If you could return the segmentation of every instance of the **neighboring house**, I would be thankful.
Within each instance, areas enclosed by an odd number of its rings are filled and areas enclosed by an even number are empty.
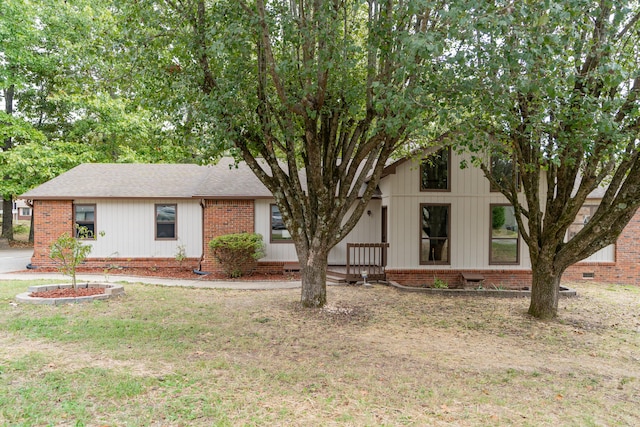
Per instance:
[[[12,209],[13,220],[30,220],[32,213],[32,208],[28,205],[26,201],[22,199],[18,199],[13,202]],[[2,209],[0,206],[0,217],[3,213]]]
[[[33,267],[52,267],[48,247],[62,232],[72,232],[75,224],[83,226],[99,237],[91,242],[93,249],[86,264],[96,266],[108,264],[135,267],[177,267],[176,254],[183,248],[187,258],[182,264],[203,271],[219,271],[208,249],[208,241],[219,235],[238,232],[256,232],[264,236],[267,256],[259,262],[259,271],[278,273],[297,264],[296,252],[271,194],[244,163],[235,168],[231,159],[223,159],[215,166],[156,164],[83,164],[22,195],[33,203],[35,240],[32,262]],[[482,277],[486,283],[512,287],[530,286],[531,273],[527,248],[519,236],[512,208],[501,193],[492,190],[481,170],[475,167],[459,168],[465,156],[443,149],[426,162],[402,159],[386,167],[376,195],[353,231],[331,251],[328,263],[332,266],[371,264],[367,254],[374,253],[375,264],[385,263],[385,278],[412,285],[430,284],[437,278],[448,282],[451,286],[461,283],[462,275]],[[592,279],[622,283],[640,283],[639,248],[640,215],[636,215],[616,243],[569,269],[564,277],[574,279]],[[575,233],[586,222],[599,201],[593,193],[568,233]],[[495,171],[504,169],[504,164],[494,163]],[[387,252],[383,252],[381,243],[389,244]],[[332,267],[334,271],[344,273],[344,268]],[[362,268],[372,271],[374,267],[369,265]]]
[[[15,214],[14,218],[18,220],[31,220],[32,212],[32,207],[28,205],[26,201],[22,199],[19,199],[14,202],[14,210]]]

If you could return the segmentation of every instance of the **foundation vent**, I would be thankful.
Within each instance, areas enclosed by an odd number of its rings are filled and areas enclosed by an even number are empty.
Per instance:
[[[585,279],[594,279],[595,277],[595,273],[593,272],[583,272],[582,276],[584,280]]]

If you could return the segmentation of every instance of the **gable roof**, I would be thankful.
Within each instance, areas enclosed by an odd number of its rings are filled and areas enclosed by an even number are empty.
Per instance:
[[[19,198],[35,200],[41,199],[58,200],[104,198],[271,198],[271,194],[245,163],[239,163],[236,168],[233,158],[223,158],[216,166],[203,166],[192,164],[82,164],[39,186],[23,194]]]

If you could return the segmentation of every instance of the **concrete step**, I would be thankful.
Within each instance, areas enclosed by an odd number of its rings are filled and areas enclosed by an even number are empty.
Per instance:
[[[345,278],[340,276],[331,274],[327,274],[326,278],[327,282],[334,283],[346,283],[346,282]]]

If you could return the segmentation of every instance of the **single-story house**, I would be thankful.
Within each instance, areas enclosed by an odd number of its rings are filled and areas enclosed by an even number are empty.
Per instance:
[[[28,204],[26,200],[22,199],[18,199],[13,201],[12,206],[12,214],[14,220],[31,220],[32,208]],[[4,215],[3,214],[3,210],[1,205],[0,208],[0,216]]]
[[[297,263],[297,254],[272,196],[245,164],[234,166],[232,159],[224,158],[215,167],[184,164],[83,164],[22,195],[33,205],[35,239],[32,267],[53,267],[48,245],[64,232],[72,233],[76,224],[87,228],[97,238],[90,241],[93,247],[87,266],[119,265],[125,267],[176,267],[180,265],[206,272],[219,270],[208,249],[208,242],[218,235],[240,232],[256,232],[264,237],[267,255],[259,262],[258,271],[278,273]],[[375,265],[382,265],[385,278],[409,285],[431,284],[437,278],[453,285],[461,283],[463,275],[481,277],[486,283],[512,287],[529,286],[531,274],[528,250],[519,235],[512,208],[502,194],[493,190],[479,167],[458,167],[467,156],[444,147],[427,162],[404,159],[391,163],[385,168],[377,194],[352,232],[330,252],[329,266],[358,265],[362,251],[375,252]],[[615,244],[605,248],[567,271],[564,278],[596,280],[630,284],[640,284],[640,214],[636,214]],[[593,193],[568,233],[577,232],[598,204],[599,194]],[[187,257],[180,264],[176,257],[180,253]]]

